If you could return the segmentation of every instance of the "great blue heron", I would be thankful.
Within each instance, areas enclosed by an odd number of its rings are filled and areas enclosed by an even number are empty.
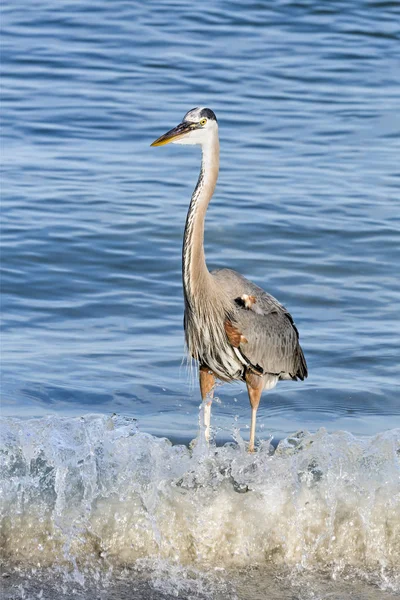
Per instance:
[[[208,441],[210,428],[211,406],[216,378],[225,381],[242,380],[246,382],[252,412],[250,434],[249,451],[254,452],[256,415],[263,389],[273,389],[280,379],[303,380],[307,375],[307,366],[299,341],[298,331],[290,314],[276,299],[237,272],[225,268],[209,272],[206,264],[204,250],[204,225],[207,208],[214,191],[219,171],[219,143],[217,119],[213,111],[207,108],[194,108],[188,112],[180,124],[157,139],[150,145],[160,146],[170,143],[202,146],[202,161],[200,175],[191,199],[186,221],[183,244],[182,272],[185,308],[184,325],[187,348],[191,356],[198,361],[201,395],[205,405],[204,412],[205,437]]]

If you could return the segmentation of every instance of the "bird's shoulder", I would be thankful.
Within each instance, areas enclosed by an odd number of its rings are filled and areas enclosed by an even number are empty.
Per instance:
[[[272,313],[287,314],[291,318],[286,308],[274,297],[236,271],[227,268],[212,271],[212,275],[217,283],[235,304],[238,308],[242,308],[261,315],[267,315]]]

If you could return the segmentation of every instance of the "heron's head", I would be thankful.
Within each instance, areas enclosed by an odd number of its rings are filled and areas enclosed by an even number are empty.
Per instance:
[[[182,122],[178,125],[154,141],[150,146],[161,146],[170,143],[190,145],[205,145],[211,141],[218,132],[218,126],[216,117],[213,111],[207,108],[201,108],[197,107],[186,113]]]

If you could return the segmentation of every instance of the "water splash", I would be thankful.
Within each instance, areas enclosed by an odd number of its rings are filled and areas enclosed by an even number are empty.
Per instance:
[[[193,451],[184,446],[173,446],[168,440],[140,432],[134,419],[89,415],[82,418],[51,417],[33,420],[3,419],[1,423],[3,444],[1,452],[2,535],[1,550],[5,559],[21,566],[57,569],[76,585],[83,587],[94,578],[106,585],[115,570],[152,564],[155,582],[166,589],[165,571],[169,569],[176,590],[183,573],[237,568],[290,568],[292,573],[320,571],[338,580],[350,572],[385,589],[400,590],[400,430],[387,431],[371,438],[358,438],[346,432],[328,433],[322,429],[314,434],[301,432],[280,442],[275,450],[269,441],[263,443],[255,455],[247,454],[243,443],[205,449],[199,443]],[[195,584],[206,591],[209,580],[193,575],[186,577],[186,596]]]

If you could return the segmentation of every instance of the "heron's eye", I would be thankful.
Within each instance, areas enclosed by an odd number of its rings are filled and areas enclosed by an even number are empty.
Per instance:
[[[203,126],[207,123],[207,119],[205,118],[204,118],[200,120],[200,125]]]

